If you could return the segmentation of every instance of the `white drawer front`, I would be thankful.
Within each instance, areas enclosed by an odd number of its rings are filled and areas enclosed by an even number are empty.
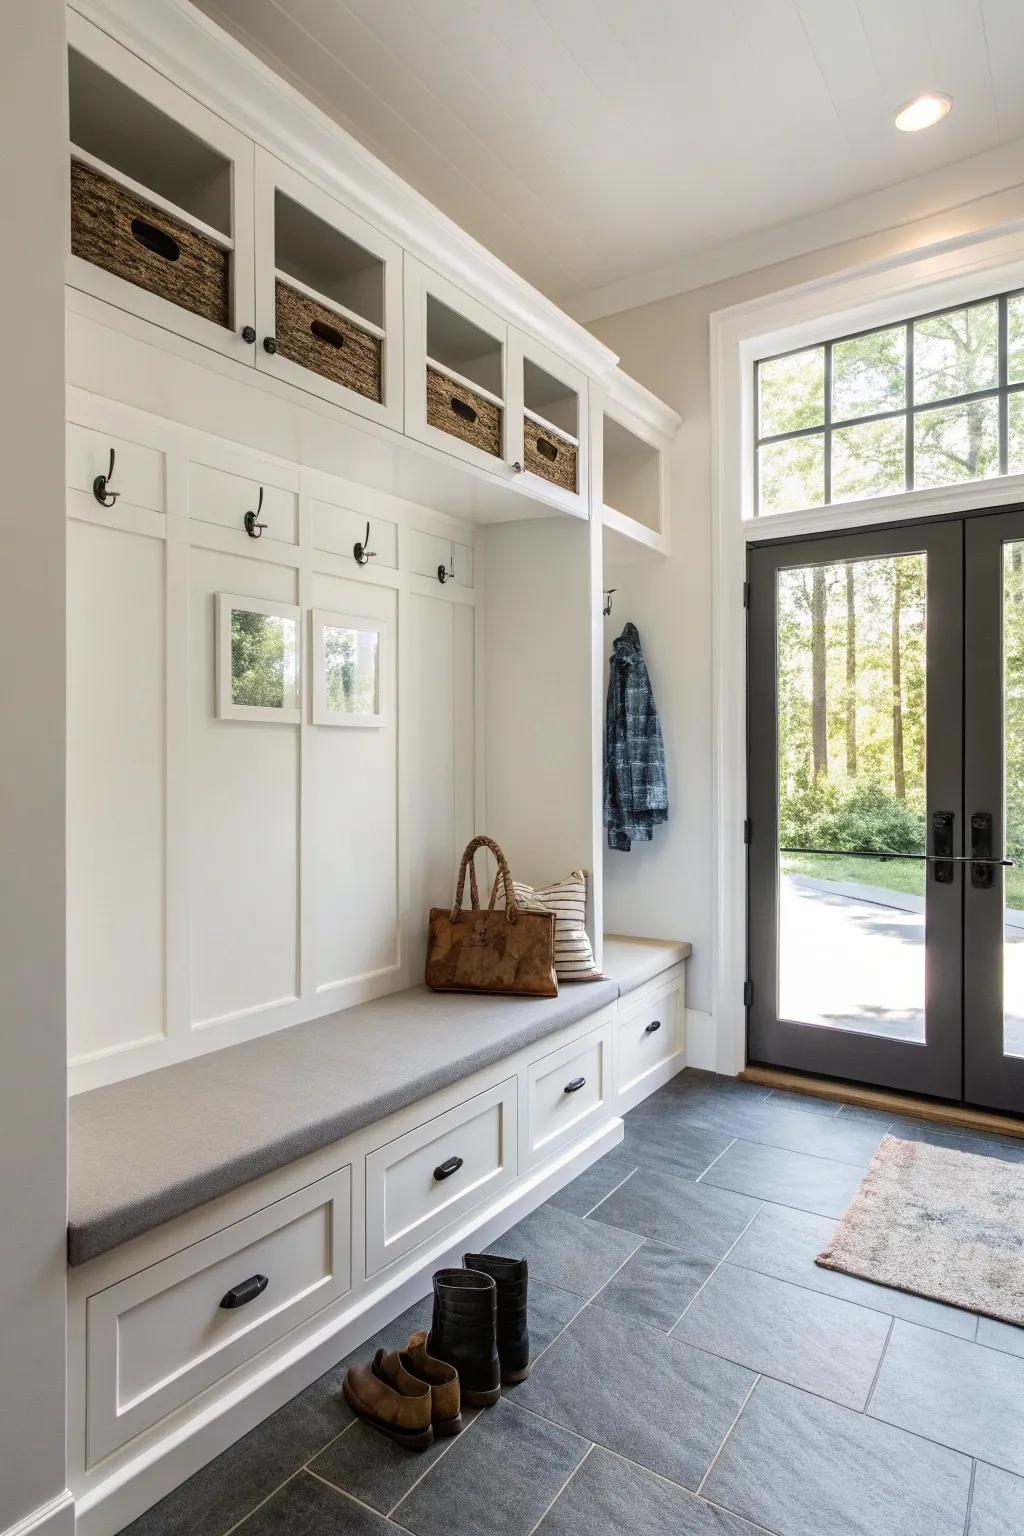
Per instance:
[[[260,538],[293,544],[298,540],[297,494],[294,490],[193,461],[189,473],[189,506],[192,519],[237,530],[245,544],[250,540],[244,526],[245,513],[258,511],[258,521],[265,525]],[[263,493],[262,506],[259,499],[261,489]]]
[[[517,1169],[516,1140],[517,1079],[511,1078],[368,1154],[366,1161],[367,1274],[372,1275],[514,1179]],[[442,1170],[455,1159],[461,1160],[455,1171],[445,1175]]]
[[[66,430],[66,484],[70,488],[92,494],[96,476],[109,474],[111,449],[115,455],[113,474],[110,479],[110,493],[116,492],[121,503],[161,512],[165,509],[164,454],[155,450],[103,432],[69,423]]]
[[[377,566],[392,569],[397,568],[397,528],[395,523],[379,517],[367,518],[365,514],[326,501],[314,500],[312,506],[312,531],[313,543],[315,548],[352,558],[355,544],[359,543],[374,553],[372,559],[368,563],[369,567]]]
[[[581,1040],[574,1042],[532,1064],[528,1070],[529,1130],[529,1153],[532,1160],[546,1155],[581,1131],[584,1123],[599,1116],[609,1097],[609,1032],[603,1030]]]
[[[660,989],[626,1012],[617,1025],[617,1091],[621,1093],[631,1088],[678,1051],[681,1043],[682,1003],[682,983],[677,980]]]
[[[87,1442],[90,1465],[198,1394],[324,1306],[345,1294],[351,1287],[350,1234],[351,1169],[346,1167],[87,1299],[88,1371]],[[266,1289],[244,1304],[230,1309],[221,1305],[228,1292],[257,1274],[268,1278]]]

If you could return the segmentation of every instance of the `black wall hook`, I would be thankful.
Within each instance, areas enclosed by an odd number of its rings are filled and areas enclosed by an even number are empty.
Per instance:
[[[449,567],[441,563],[437,569],[437,578],[439,583],[443,584],[450,579],[454,579],[455,575],[454,562],[454,548],[450,552]]]
[[[111,447],[110,452],[109,466],[106,475],[97,475],[94,479],[92,488],[94,496],[99,503],[106,507],[112,506],[121,492],[108,490],[109,482],[113,476],[115,465],[115,450]]]
[[[611,616],[613,605],[613,595],[617,589],[605,589],[603,596],[604,600],[603,605],[603,616],[607,617]]]
[[[377,552],[367,549],[370,533],[370,524],[367,520],[366,530],[363,541],[355,543],[353,547],[353,556],[358,565],[365,565],[370,559],[375,557]]]
[[[244,514],[243,523],[246,532],[252,538],[261,538],[263,529],[268,525],[258,520],[262,508],[264,496],[264,488],[260,485],[258,504],[256,511],[248,511]]]

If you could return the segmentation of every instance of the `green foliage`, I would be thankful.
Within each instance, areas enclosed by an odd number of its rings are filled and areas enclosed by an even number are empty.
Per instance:
[[[286,674],[289,658],[295,652],[286,642],[286,623],[278,617],[233,608],[231,616],[231,670],[233,703],[246,706],[284,708]],[[293,626],[288,626],[288,634],[293,633]]]
[[[780,846],[792,848],[817,848],[841,851],[888,851],[906,853],[924,852],[925,821],[922,808],[907,803],[879,785],[854,781],[830,782],[821,777],[811,780],[805,774],[780,804]]]

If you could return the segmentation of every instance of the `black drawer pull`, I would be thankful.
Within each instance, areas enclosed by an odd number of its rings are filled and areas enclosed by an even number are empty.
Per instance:
[[[475,423],[477,420],[477,411],[465,401],[453,396],[450,402],[453,413],[470,423]]]
[[[536,440],[536,449],[539,454],[553,464],[558,456],[558,448],[554,443],[543,437],[538,436]]]
[[[345,342],[345,336],[340,330],[321,320],[317,319],[311,322],[310,330],[314,337],[335,348],[341,349]]]
[[[457,1156],[453,1156],[434,1169],[434,1179],[438,1181],[443,1181],[458,1171],[463,1165],[463,1159]]]
[[[645,1030],[645,1034],[653,1034],[661,1028],[661,1020],[655,1020],[647,1024]]]
[[[149,251],[169,261],[178,261],[180,254],[180,248],[177,242],[170,234],[145,220],[137,217],[132,221],[131,228],[134,239]]]
[[[575,1093],[585,1086],[586,1079],[583,1075],[572,1080],[566,1084],[563,1091],[567,1094]]]
[[[256,1274],[228,1291],[221,1300],[220,1307],[224,1309],[233,1309],[246,1305],[260,1295],[267,1289],[269,1282],[268,1276]]]

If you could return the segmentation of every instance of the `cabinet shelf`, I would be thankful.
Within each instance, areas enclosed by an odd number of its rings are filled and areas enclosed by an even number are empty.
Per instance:
[[[234,242],[230,237],[204,222],[186,209],[129,176],[114,166],[72,142],[70,149],[71,159],[89,167],[149,204],[154,208],[165,213],[226,251],[234,250]]]
[[[499,408],[503,408],[505,403],[502,397],[498,396],[458,371],[428,354],[426,365],[438,373],[469,390]]]
[[[291,273],[281,268],[275,268],[275,278],[300,293],[338,314],[370,335],[383,341],[387,335],[385,329],[300,280]]]
[[[575,447],[579,445],[578,437],[563,427],[558,425],[538,412],[524,407],[524,416],[536,425]]]

